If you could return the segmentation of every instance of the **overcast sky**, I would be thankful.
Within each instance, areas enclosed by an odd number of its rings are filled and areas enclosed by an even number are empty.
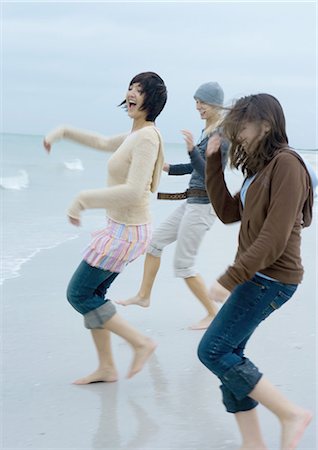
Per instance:
[[[182,142],[180,130],[187,127],[197,138],[202,125],[195,107],[193,93],[200,83],[217,80],[224,89],[226,105],[241,96],[261,92],[267,92],[277,97],[284,108],[290,144],[297,148],[317,148],[317,45],[317,2],[301,0],[297,2],[249,2],[54,2],[2,2],[2,131],[13,133],[44,134],[58,124],[65,123],[110,135],[129,130],[130,122],[125,111],[117,107],[124,97],[129,82],[136,73],[150,70],[158,73],[165,81],[168,88],[168,103],[157,121],[166,142]]]

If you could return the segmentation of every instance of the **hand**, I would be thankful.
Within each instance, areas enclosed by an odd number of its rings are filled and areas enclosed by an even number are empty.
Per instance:
[[[51,149],[51,144],[49,143],[44,139],[43,141],[43,145],[47,152],[50,153]]]
[[[208,141],[208,143],[206,151],[206,156],[210,156],[218,151],[221,145],[221,136],[218,134],[213,134]]]
[[[71,224],[78,227],[81,225],[80,219],[74,218],[75,217],[68,216],[68,219]]]
[[[184,138],[187,148],[187,149],[190,154],[193,150],[194,146],[194,142],[192,133],[186,130],[181,130],[182,135],[183,133]]]
[[[168,173],[170,168],[170,164],[166,163],[164,163],[163,168],[162,170]]]
[[[211,287],[209,293],[210,299],[216,302],[224,303],[230,294],[230,291],[229,291],[225,288],[217,281],[215,281]]]

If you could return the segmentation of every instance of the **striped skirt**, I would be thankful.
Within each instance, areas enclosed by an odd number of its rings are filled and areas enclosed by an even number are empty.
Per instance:
[[[151,224],[133,225],[127,225],[118,223],[108,218],[106,228],[92,233],[92,240],[89,246],[84,252],[83,259],[90,265],[101,269],[119,273],[124,269],[126,265],[145,253],[150,241],[152,233],[152,229]]]

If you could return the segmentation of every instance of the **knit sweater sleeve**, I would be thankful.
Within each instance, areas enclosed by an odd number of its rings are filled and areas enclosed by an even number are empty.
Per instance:
[[[159,138],[157,134],[152,134],[145,132],[130,137],[130,145],[132,146],[130,167],[127,178],[124,183],[99,189],[93,189],[80,192],[70,207],[68,213],[68,215],[74,218],[79,218],[81,210],[98,208],[107,209],[111,207],[113,209],[117,206],[121,208],[128,206],[142,198],[144,194],[149,188],[149,184],[152,178],[156,161],[158,157],[159,143]]]
[[[303,206],[304,202],[308,195],[308,188],[305,170],[301,163],[295,160],[295,156],[288,155],[282,155],[278,158],[272,173],[270,191],[271,195],[270,202],[263,225],[256,239],[243,254],[237,256],[235,263],[229,267],[225,274],[219,278],[220,284],[231,291],[236,285],[248,280],[257,272],[267,268],[277,260],[283,253],[297,220],[302,213]],[[244,208],[248,209],[247,200]]]
[[[126,137],[127,137],[128,133],[115,136],[111,137],[106,137],[97,133],[85,130],[81,130],[68,126],[61,126],[48,133],[44,140],[50,144],[52,144],[62,139],[68,139],[76,142],[80,144],[104,151],[115,151],[122,143]]]
[[[226,185],[224,174],[222,168],[221,152],[219,150],[218,152],[207,157],[206,170],[206,186],[209,197],[214,209],[220,220],[224,223],[231,223],[239,221],[241,219],[240,208],[240,197],[238,193],[232,196]]]
[[[190,163],[186,163],[188,164],[170,164],[169,166],[169,170],[168,174],[171,175],[180,175],[191,174],[193,170],[192,164]]]

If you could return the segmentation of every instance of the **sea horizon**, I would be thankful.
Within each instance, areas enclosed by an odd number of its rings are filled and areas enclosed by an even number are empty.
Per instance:
[[[31,133],[13,132],[0,132],[0,136],[2,135],[4,136],[9,135],[16,136],[43,137],[45,136],[45,133],[42,134],[38,133]],[[291,147],[297,149],[297,151],[310,152],[318,152],[318,148],[297,148],[293,146]],[[178,142],[166,141],[165,144],[170,145],[184,145],[184,143],[182,142]]]

